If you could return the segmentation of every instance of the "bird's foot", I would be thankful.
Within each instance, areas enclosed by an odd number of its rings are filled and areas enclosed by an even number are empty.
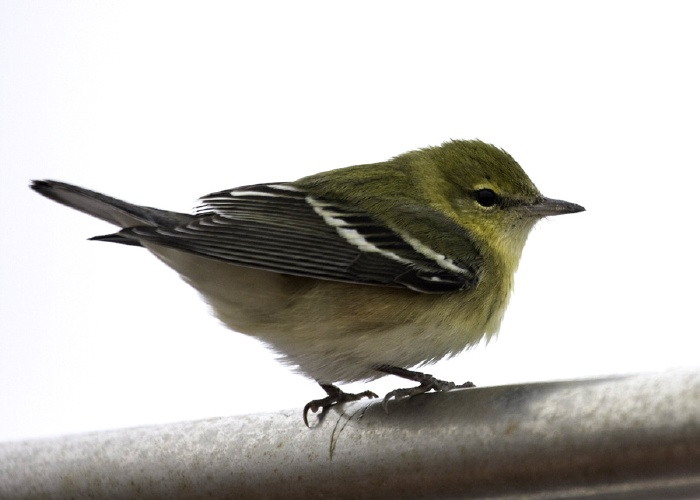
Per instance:
[[[342,403],[356,401],[365,398],[378,398],[376,394],[370,391],[366,391],[356,394],[352,394],[346,393],[334,385],[328,384],[319,384],[325,391],[328,395],[327,397],[309,402],[304,408],[303,413],[303,419],[306,426],[310,428],[307,416],[310,409],[315,414],[320,408],[322,411],[319,417],[321,419],[329,407]]]
[[[456,384],[452,382],[437,379],[432,375],[391,366],[382,366],[377,370],[417,382],[421,385],[415,387],[398,389],[388,392],[384,398],[382,404],[384,409],[388,414],[388,403],[393,398],[397,400],[407,397],[412,397],[433,390],[437,392],[443,392],[458,388],[471,388],[476,386],[472,382],[468,382],[461,384]]]

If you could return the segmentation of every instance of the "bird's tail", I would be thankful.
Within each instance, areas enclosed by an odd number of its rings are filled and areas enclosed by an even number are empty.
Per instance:
[[[189,222],[193,219],[191,215],[157,209],[149,207],[136,205],[67,183],[49,180],[36,180],[31,183],[31,188],[42,195],[52,200],[100,219],[123,228],[139,226],[150,226],[172,228]],[[114,235],[99,236],[92,239],[131,244],[139,244],[133,240],[128,240],[116,234]]]

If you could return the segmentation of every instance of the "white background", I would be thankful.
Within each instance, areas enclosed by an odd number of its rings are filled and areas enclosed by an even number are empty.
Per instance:
[[[31,2],[3,0],[0,4],[0,199],[0,441],[279,409],[299,411],[308,400],[324,395],[314,382],[293,374],[254,340],[227,330],[211,317],[195,292],[144,250],[84,240],[113,230],[109,225],[41,198],[27,188],[30,178],[50,178],[71,182],[134,202],[188,212],[201,194],[249,183],[291,180],[320,170],[383,160],[410,149],[438,144],[451,138],[479,138],[504,148],[518,160],[545,195],[584,204],[588,212],[545,220],[531,234],[516,279],[516,288],[498,340],[428,369],[441,378],[491,385],[699,366],[697,210],[700,127],[699,17],[692,2],[240,2]],[[381,393],[406,383],[389,377],[366,386]]]

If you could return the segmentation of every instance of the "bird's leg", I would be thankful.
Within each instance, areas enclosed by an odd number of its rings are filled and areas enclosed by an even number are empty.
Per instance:
[[[303,420],[307,427],[309,427],[307,416],[309,409],[315,414],[319,408],[322,409],[321,418],[327,409],[337,404],[342,403],[356,401],[366,397],[367,398],[377,398],[378,396],[374,393],[370,391],[366,391],[356,394],[351,394],[343,392],[341,389],[331,384],[319,384],[328,395],[327,397],[309,402],[304,408],[303,413]]]
[[[388,402],[392,398],[397,400],[406,397],[410,397],[427,392],[431,390],[438,392],[448,391],[457,388],[470,388],[475,386],[472,382],[468,382],[458,385],[452,382],[440,380],[429,374],[413,371],[398,367],[387,365],[383,365],[375,369],[379,371],[411,380],[419,383],[420,385],[412,388],[398,389],[389,392],[384,398],[382,405],[388,413]]]

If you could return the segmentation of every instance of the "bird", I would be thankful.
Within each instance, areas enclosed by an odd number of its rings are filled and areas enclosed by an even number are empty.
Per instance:
[[[30,187],[43,196],[119,227],[119,231],[89,239],[146,248],[199,292],[217,318],[230,329],[257,338],[278,353],[282,362],[317,382],[327,395],[309,402],[303,409],[303,422],[309,427],[308,411],[315,413],[345,402],[378,397],[371,390],[352,395],[340,389],[339,384],[395,375],[419,384],[389,392],[383,399],[385,410],[390,400],[473,385],[470,381],[459,385],[413,369],[456,355],[497,333],[512,291],[514,278],[527,237],[536,222],[544,217],[585,211],[579,204],[544,197],[518,163],[502,149],[480,140],[450,140],[442,144],[409,151],[383,162],[351,166],[317,173],[291,182],[264,183],[223,190],[201,197],[193,215],[136,205],[77,186],[53,180],[34,180]]]

